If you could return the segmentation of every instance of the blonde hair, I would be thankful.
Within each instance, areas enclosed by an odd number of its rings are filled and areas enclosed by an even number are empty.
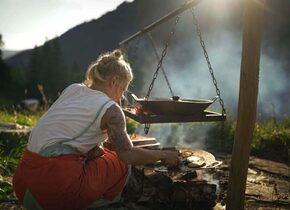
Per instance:
[[[105,82],[110,77],[115,75],[120,77],[120,81],[123,82],[130,82],[133,78],[133,76],[131,68],[129,64],[125,61],[121,51],[119,50],[115,50],[112,52],[108,52],[101,55],[98,58],[95,62],[90,65],[86,73],[86,78],[84,82],[87,86],[91,86],[92,84]]]

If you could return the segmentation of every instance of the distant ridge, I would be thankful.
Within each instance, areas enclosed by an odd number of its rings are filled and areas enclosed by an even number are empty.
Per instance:
[[[14,56],[20,52],[22,51],[14,50],[3,50],[2,53],[2,57],[4,60]]]
[[[76,63],[81,69],[86,69],[89,64],[101,53],[117,48],[120,41],[121,41],[156,19],[160,17],[180,4],[180,2],[172,0],[136,0],[130,3],[125,2],[118,6],[116,10],[106,13],[101,17],[76,26],[58,37],[62,48],[66,63],[71,64]],[[27,64],[31,55],[32,50],[25,50],[7,60],[8,64],[12,66]]]
[[[68,64],[76,64],[81,68],[85,70],[90,63],[101,53],[118,47],[119,42],[151,23],[155,21],[177,7],[182,5],[184,1],[170,0],[136,0],[132,2],[125,2],[118,6],[116,10],[109,12],[98,18],[78,25],[74,27],[58,37],[60,43],[62,48],[65,59]],[[290,5],[290,1],[270,1],[266,6],[272,10],[266,10],[265,15],[265,30],[264,35],[263,48],[266,52],[278,57],[280,53],[285,53],[289,48],[290,30],[288,30],[290,26],[290,14],[287,9]],[[211,5],[210,1],[202,1],[196,10],[201,12],[198,14],[203,23],[203,31],[208,30],[210,36],[220,35],[218,30],[228,30],[231,32],[241,31],[242,25],[242,12],[243,6],[242,1],[238,1],[228,2],[232,9],[225,14],[229,17],[224,23],[218,21],[214,13],[217,8],[206,8]],[[31,55],[31,50],[25,50],[7,59],[8,64],[12,66],[22,65],[27,63]],[[155,36],[156,42],[163,42],[166,34],[172,25],[169,20],[169,24],[163,24],[159,26]],[[178,31],[188,31],[190,30],[183,26]],[[149,46],[142,46],[144,52]],[[219,25],[225,25],[221,29]],[[216,30],[219,34],[213,34]],[[185,18],[190,19],[190,17]]]

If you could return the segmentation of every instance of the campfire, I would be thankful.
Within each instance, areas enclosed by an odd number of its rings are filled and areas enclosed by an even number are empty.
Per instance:
[[[179,165],[175,167],[164,165],[161,161],[151,165],[137,166],[133,168],[133,175],[131,180],[128,184],[129,190],[138,201],[160,203],[160,205],[165,205],[169,208],[182,205],[187,209],[195,209],[198,205],[209,206],[214,206],[217,198],[218,187],[218,180],[214,180],[215,169],[219,167],[222,162],[215,159],[214,155],[206,151],[200,149],[184,148],[161,148],[163,149],[178,150],[180,157],[180,161]],[[148,138],[140,135],[136,135],[131,137],[134,145],[139,147],[159,149],[159,144],[155,138]]]

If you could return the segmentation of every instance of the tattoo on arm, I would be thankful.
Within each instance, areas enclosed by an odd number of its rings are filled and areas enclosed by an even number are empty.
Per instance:
[[[106,112],[104,116],[104,123],[107,130],[110,141],[113,145],[113,146],[116,150],[117,151],[121,151],[128,150],[132,148],[132,143],[127,133],[126,128],[126,123],[124,114],[120,107],[116,105],[112,105]]]

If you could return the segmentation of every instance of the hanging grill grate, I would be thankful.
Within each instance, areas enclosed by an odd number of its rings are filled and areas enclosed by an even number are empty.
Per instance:
[[[144,113],[146,114],[136,114],[136,109],[139,109],[135,107],[129,108],[131,107],[128,107],[123,109],[125,115],[130,118],[142,124],[147,124],[168,123],[178,123],[185,122],[183,123],[190,122],[207,122],[220,121],[224,121],[226,120],[226,116],[220,113],[206,110],[200,113],[196,113],[191,115],[158,115],[150,114]]]
[[[179,21],[179,17],[178,14],[196,5],[200,0],[186,2],[182,7],[175,10],[164,17],[124,41],[120,43],[121,46],[137,36],[147,32],[154,26],[160,24],[173,15],[177,15],[173,27],[170,32],[160,58],[157,52],[151,34],[147,33],[151,42],[151,44],[155,52],[156,57],[159,58],[158,64],[153,76],[152,80],[147,93],[144,99],[140,99],[133,95],[136,102],[140,104],[140,106],[132,107],[125,107],[124,110],[125,115],[135,120],[140,123],[145,124],[144,130],[146,135],[150,128],[150,123],[163,123],[186,122],[198,122],[221,121],[226,121],[226,113],[217,83],[212,69],[199,26],[195,17],[193,8],[191,11],[193,24],[196,28],[197,33],[205,56],[214,85],[216,89],[217,97],[211,100],[203,100],[181,99],[177,96],[173,96],[173,92],[170,85],[162,65],[164,57],[165,57],[172,38],[175,32],[176,26]],[[173,97],[168,99],[160,98],[149,98],[151,92],[160,69],[161,69],[164,75],[172,96]],[[222,113],[219,113],[206,110],[217,98],[222,108]]]

